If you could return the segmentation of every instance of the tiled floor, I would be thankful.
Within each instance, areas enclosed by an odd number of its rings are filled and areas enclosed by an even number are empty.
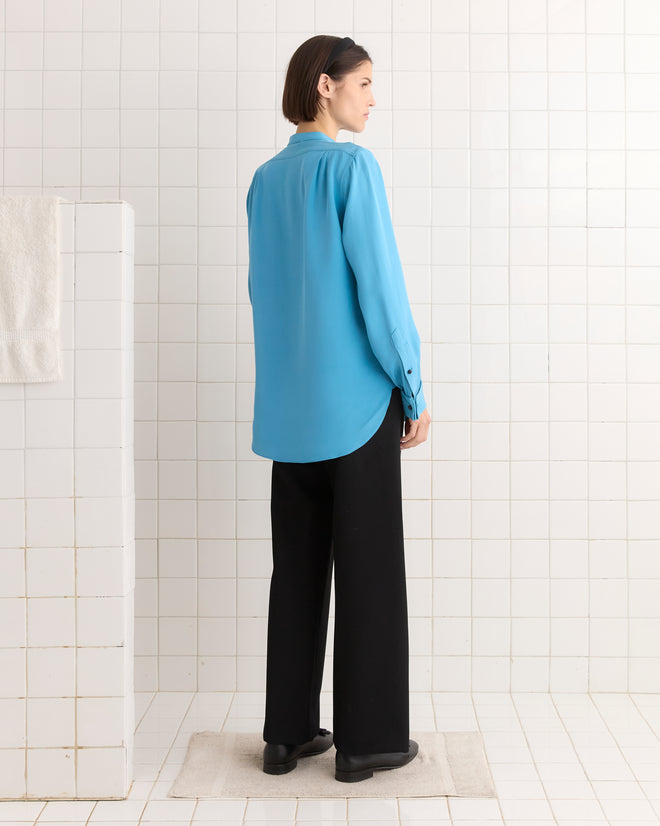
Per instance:
[[[531,826],[579,826],[660,824],[660,695],[594,694],[417,694],[411,696],[411,731],[480,730],[498,793],[498,799],[439,798],[345,799],[281,799],[187,800],[167,798],[167,793],[183,759],[190,733],[197,730],[262,731],[264,695],[248,693],[152,693],[136,695],[137,720],[134,783],[127,801],[60,801],[0,802],[0,823],[101,824],[105,826],[130,826],[141,823],[175,826],[194,823],[203,826],[316,824],[320,826],[393,824],[437,824]],[[332,697],[323,693],[321,725],[332,729]]]

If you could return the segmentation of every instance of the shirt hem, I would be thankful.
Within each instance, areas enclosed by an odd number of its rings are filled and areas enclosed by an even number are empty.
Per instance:
[[[285,454],[263,448],[253,439],[251,449],[256,455],[276,461],[291,463],[305,463],[330,460],[348,455],[365,445],[374,435],[381,425],[386,415],[395,386],[391,385],[385,400],[379,404],[376,412],[372,415],[356,440],[346,447],[331,451],[329,455],[326,451],[321,455],[317,455],[310,458],[294,458]]]

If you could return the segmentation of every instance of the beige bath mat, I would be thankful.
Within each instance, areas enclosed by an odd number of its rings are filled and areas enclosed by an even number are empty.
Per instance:
[[[221,798],[388,797],[426,797],[449,796],[472,797],[497,797],[484,752],[481,735],[477,732],[417,732],[409,734],[419,745],[419,753],[411,763],[397,769],[375,771],[373,777],[354,783],[339,782],[334,777],[335,747],[321,754],[299,758],[296,768],[285,775],[268,775],[262,769],[264,742],[261,733],[237,733],[197,732],[191,736],[183,765],[169,792],[170,797],[203,798]]]

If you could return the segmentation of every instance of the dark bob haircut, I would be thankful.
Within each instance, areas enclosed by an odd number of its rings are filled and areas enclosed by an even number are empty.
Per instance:
[[[316,35],[303,42],[292,55],[287,68],[282,101],[282,110],[285,118],[294,124],[315,120],[321,106],[321,98],[317,87],[322,72],[333,48],[342,38],[329,35]],[[365,61],[372,61],[366,50],[356,43],[341,53],[328,68],[327,74],[334,80],[339,81],[346,75],[355,70],[359,64]]]

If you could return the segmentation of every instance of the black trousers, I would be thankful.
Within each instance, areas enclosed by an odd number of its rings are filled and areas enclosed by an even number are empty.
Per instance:
[[[267,647],[266,705],[263,738],[268,743],[299,744],[311,740],[319,731],[320,702],[333,568],[335,587],[335,616],[333,678],[333,734],[336,747],[350,754],[409,750],[409,649],[401,490],[401,442],[405,417],[399,388],[394,388],[385,418],[372,438],[353,453],[329,460],[304,463],[273,462],[271,504],[273,568],[270,586]]]

